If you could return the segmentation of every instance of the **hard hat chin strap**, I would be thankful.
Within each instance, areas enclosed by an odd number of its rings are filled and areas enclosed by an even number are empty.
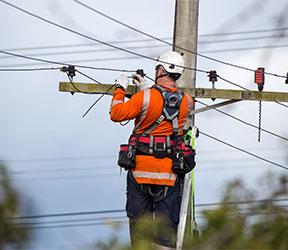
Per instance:
[[[159,76],[156,76],[155,82],[157,83],[157,81],[161,78],[168,76],[170,75],[166,72],[166,73]]]

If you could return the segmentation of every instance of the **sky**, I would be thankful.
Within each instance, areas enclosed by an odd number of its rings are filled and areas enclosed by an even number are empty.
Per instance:
[[[132,122],[123,127],[109,120],[110,96],[106,96],[82,119],[84,113],[96,99],[97,95],[73,94],[58,92],[59,81],[68,81],[67,76],[59,70],[50,71],[12,72],[0,71],[1,96],[0,101],[0,158],[8,167],[15,186],[23,195],[27,214],[52,214],[121,209],[125,208],[125,172],[121,173],[116,163],[119,145],[126,142],[133,127]],[[274,1],[240,0],[201,0],[199,6],[199,39],[198,52],[223,61],[254,69],[265,67],[266,71],[286,76],[288,44],[285,30],[281,32],[248,32],[287,27],[287,3],[283,0]],[[154,76],[155,62],[137,57],[131,59],[131,55],[99,44],[24,14],[0,1],[0,14],[1,50],[53,61],[90,66],[130,70],[143,69],[150,76]],[[143,41],[146,37],[88,10],[71,0],[45,0],[31,1],[8,0],[13,4],[54,22],[109,43],[118,42],[118,46],[155,58],[164,51],[172,48],[155,41]],[[268,170],[277,173],[285,172],[275,165],[267,163],[201,135],[197,142],[197,164],[195,176],[196,204],[219,202],[223,187],[228,180],[241,177],[251,186],[258,187],[256,179]],[[196,115],[196,126],[203,132],[284,166],[288,165],[286,159],[287,141],[263,132],[259,143],[257,130],[212,110]],[[135,28],[160,38],[171,39],[173,34],[175,0],[145,0],[136,4],[133,0],[115,1],[110,0],[102,1],[83,0],[84,3]],[[128,240],[128,228],[125,222],[117,232],[108,223],[104,225],[87,225],[59,228],[39,228],[34,230],[34,240],[27,249],[77,249],[89,246],[95,241],[106,239],[115,233],[123,243]],[[216,70],[219,75],[246,88],[257,90],[252,72],[197,57],[197,68],[208,71]],[[287,138],[287,108],[273,103],[262,102],[262,127]],[[244,101],[220,109],[252,124],[258,125],[259,102]],[[41,63],[0,53],[0,68],[25,68],[56,67],[60,65]],[[78,69],[101,83],[113,83],[119,72]],[[284,78],[266,76],[264,90],[288,92]],[[117,216],[124,220],[125,213],[63,218],[50,218],[45,221],[72,219],[92,219],[103,217]],[[196,87],[212,87],[205,74],[197,73]],[[239,89],[219,79],[215,88]],[[78,73],[74,79],[78,82],[92,82]],[[65,45],[60,48],[40,48],[38,47]],[[210,105],[220,101],[200,100]],[[227,35],[218,33],[243,32]],[[47,226],[42,218],[40,226]],[[272,49],[266,46],[279,46]],[[196,108],[203,107],[197,103]]]

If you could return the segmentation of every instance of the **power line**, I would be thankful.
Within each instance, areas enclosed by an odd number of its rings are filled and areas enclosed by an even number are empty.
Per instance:
[[[103,217],[93,218],[77,219],[61,220],[45,221],[21,222],[21,224],[20,223],[15,223],[16,225],[23,224],[21,225],[30,226],[48,224],[65,223],[85,222],[98,221],[113,221],[121,219],[127,219],[127,217],[121,216],[114,216],[112,217]]]
[[[109,170],[113,170],[117,168],[114,164],[103,166],[103,164],[102,163],[100,168],[99,166],[87,167],[82,166],[80,167],[58,168],[53,169],[49,168],[33,169],[17,170],[13,170],[9,171],[10,176],[11,175],[20,175],[33,174],[54,173],[69,172],[96,171]],[[200,164],[200,165],[214,163],[227,162],[227,158],[222,158],[224,159],[203,160],[196,161]],[[241,158],[234,159],[236,158],[232,158],[228,161],[233,161],[233,165],[236,163],[250,162],[255,160],[257,159],[245,159]],[[211,169],[209,168],[204,168],[202,167],[198,169],[198,171],[203,171]],[[282,159],[285,157],[283,156],[281,157],[273,157],[273,159]],[[218,166],[217,169],[214,168],[216,172],[219,168]],[[236,167],[230,167],[232,170]],[[247,168],[244,165],[243,168]],[[223,167],[224,170],[227,167]]]
[[[259,46],[254,47],[234,48],[229,49],[211,50],[203,51],[200,53],[220,53],[225,52],[254,50],[261,49],[271,49],[288,47],[288,43],[283,45]],[[131,57],[110,57],[94,59],[72,60],[72,61],[77,62],[96,62],[106,61],[127,60],[132,60],[139,59],[139,57],[135,57],[133,56]],[[132,70],[111,69],[107,68],[99,68],[88,66],[81,65],[77,65],[73,64],[71,61],[56,62],[60,64],[70,65],[72,64],[78,67],[89,69],[101,70],[105,70],[123,72],[136,72]],[[23,64],[17,64],[1,65],[1,71],[21,71],[23,70],[15,68],[11,69],[6,70],[5,67],[19,67],[36,66],[40,64],[30,63],[25,63]],[[39,61],[43,59],[38,60],[38,58],[31,59],[33,58],[31,57],[27,58],[28,59]],[[66,53],[69,54],[77,53],[77,51],[71,51]],[[80,52],[83,53],[87,53],[91,51],[84,50]],[[33,71],[36,69],[27,69],[27,71]],[[12,56],[17,56],[20,54],[15,54]],[[61,55],[61,51],[60,53],[57,55]],[[1,50],[0,53],[2,53]],[[50,62],[53,63],[53,61]]]
[[[109,223],[101,222],[95,223],[85,223],[79,224],[81,223],[73,224],[56,225],[40,226],[35,226],[29,227],[30,230],[41,229],[61,228],[78,227],[96,226],[105,226],[109,225]],[[122,220],[118,221],[113,221],[112,224],[120,224],[128,222],[127,220]]]
[[[214,33],[204,34],[200,35],[203,37],[210,36],[222,36],[239,35],[245,34],[258,33],[275,32],[284,31],[288,30],[288,27],[278,27],[280,28],[266,29],[249,30],[243,31],[228,32]]]
[[[31,57],[19,54],[9,52],[0,50],[0,53],[6,54],[12,56],[26,59],[40,62],[54,64],[60,65],[64,65],[68,66],[71,65],[71,63],[64,62],[60,62],[43,59],[39,58]],[[73,64],[72,65],[76,67],[87,69],[98,70],[109,71],[124,72],[129,73],[136,72],[136,70],[129,70],[110,68],[100,67],[96,67],[81,65]],[[12,65],[7,65],[5,66],[9,67]],[[3,67],[3,66],[4,65],[0,66]],[[3,71],[5,70],[4,68]]]
[[[82,226],[97,225],[106,225],[117,223],[123,223],[128,222],[128,221],[127,217],[121,216],[114,217],[116,216],[112,217],[89,218],[83,219],[75,219],[65,220],[43,221],[15,223],[18,227],[24,226],[29,228],[34,229],[38,228],[38,225],[41,228],[50,228]],[[286,213],[286,210],[280,211],[276,210],[270,211],[255,210],[255,207],[251,212],[251,209],[247,208],[239,208],[239,212],[248,215],[266,214],[282,213]],[[238,203],[232,202],[229,202],[220,204],[221,205],[225,204],[228,205],[246,205],[247,203],[248,202]],[[107,222],[89,223],[82,223],[72,224],[70,223],[81,222],[102,221],[106,221]],[[282,209],[288,208],[287,207],[287,205],[277,205],[276,207]],[[217,210],[217,208],[214,208],[210,209],[205,209],[204,211],[212,212]],[[203,210],[199,211],[196,211],[197,215],[203,212]],[[248,203],[250,204],[259,203],[258,201],[254,202]],[[270,202],[269,200],[265,201],[264,201],[260,203]],[[52,224],[57,224],[55,225]]]
[[[66,55],[79,54],[105,52],[113,51],[115,49],[111,48],[106,48],[108,49],[102,49],[80,50],[66,51],[52,52],[38,53],[26,54],[25,56],[33,57],[37,56],[41,56]],[[218,53],[222,52],[243,51],[251,50],[264,49],[268,49],[283,48],[288,47],[287,43],[282,45],[274,45],[260,46],[252,47],[236,48],[226,49],[210,50],[200,52],[202,53]],[[166,47],[166,45],[145,45],[143,46],[137,46],[125,47],[125,49],[149,49],[153,48],[154,49]],[[3,59],[10,58],[10,56],[2,56],[0,59]],[[107,59],[103,58],[95,61],[101,61],[107,60]],[[131,57],[127,59],[132,59],[135,57]],[[110,60],[114,59],[112,58],[108,59]],[[126,57],[123,58],[126,59]],[[5,50],[8,51],[10,50]]]
[[[3,49],[1,50],[13,52],[14,51],[20,51],[39,50],[49,49],[70,48],[78,47],[91,46],[98,46],[101,44],[89,43],[81,43],[77,44],[66,44],[42,46],[25,47],[9,48]],[[200,34],[199,37],[221,36],[230,36],[248,34],[274,32],[284,31],[288,30],[288,27],[279,27],[281,28],[269,29],[264,29],[250,30],[234,32],[224,33],[218,33]],[[109,41],[109,43],[116,44],[120,44],[146,42],[150,42],[154,40],[155,39],[151,39],[148,38],[144,39],[135,39],[120,41]],[[170,37],[163,37],[160,39],[165,40],[173,39]],[[212,43],[214,42],[212,41],[208,41]],[[248,38],[242,38],[245,39],[250,39]],[[201,41],[198,42],[201,43]]]
[[[85,215],[104,214],[122,213],[126,212],[125,209],[115,209],[113,210],[107,210],[87,211],[77,212],[61,213],[41,214],[36,215],[22,216],[6,218],[0,218],[2,220],[23,220],[38,219],[43,218],[60,217],[81,216]],[[270,199],[250,200],[226,202],[225,203],[221,202],[201,203],[194,206],[198,207],[203,207],[220,206],[224,204],[229,205],[246,205],[258,203],[282,202],[287,202],[288,198],[280,198],[278,199]]]
[[[26,56],[44,56],[61,55],[80,54],[87,53],[106,52],[113,51],[113,48],[108,48],[104,49],[79,50],[55,52],[44,52],[38,53],[26,54]],[[42,46],[22,48],[3,49],[3,51],[7,51],[11,52],[15,51],[47,49],[52,48],[70,48],[77,47],[94,46],[98,46],[102,44],[88,43],[84,44],[74,44],[64,45]],[[211,41],[199,41],[198,44],[225,43],[229,42],[244,41],[256,40],[269,39],[271,38],[284,37],[279,35],[271,35],[273,36],[252,37],[244,38],[230,39]],[[149,45],[135,46],[123,47],[126,49],[141,49],[158,48],[162,48],[168,45],[161,44],[163,45],[157,45]],[[143,41],[148,42],[154,41],[151,39],[139,39],[139,40],[113,41],[108,43],[115,44],[124,43],[139,42]],[[269,45],[267,46],[259,47],[243,48],[243,50],[247,49],[260,48],[270,48],[281,47],[281,45]],[[224,50],[218,50],[223,52],[227,51],[236,50],[234,49],[228,49]],[[9,58],[9,56],[1,56],[0,59],[5,59]],[[205,52],[199,52],[202,53],[209,53],[209,51]],[[219,51],[217,50],[212,50],[212,52]],[[283,47],[288,45],[282,45]]]
[[[6,218],[1,218],[1,220],[18,220],[37,219],[43,218],[60,217],[64,217],[77,216],[90,215],[101,214],[122,213],[126,211],[123,209],[115,209],[111,210],[106,210],[88,211],[77,212],[59,213],[44,214],[34,215],[22,216]]]
[[[0,2],[5,3],[5,4],[18,10],[19,11],[29,15],[42,21],[47,23],[75,34],[85,38],[107,46],[130,54],[150,60],[163,63],[167,63],[159,60],[142,54],[125,49],[103,41],[84,34],[80,32],[71,29],[62,25],[61,25],[49,20],[42,17],[17,6],[3,0],[0,0]],[[174,65],[188,70],[191,70],[203,73],[207,73],[207,71],[195,68],[187,67],[179,65]],[[7,54],[10,52],[6,52]]]
[[[34,57],[39,56],[44,56],[63,55],[80,54],[87,53],[108,52],[116,50],[113,48],[107,48],[105,49],[99,49],[83,50],[79,50],[55,52],[47,52],[35,53],[27,54],[26,56]],[[147,45],[143,46],[135,46],[123,47],[126,49],[141,49],[158,48],[162,48],[166,45]],[[9,58],[9,56],[2,56],[0,59],[5,59]]]
[[[233,82],[222,77],[218,75],[216,76],[218,77],[222,80],[232,85],[236,86],[249,92],[250,90],[240,85]],[[274,101],[275,103],[285,107],[288,108],[288,106],[280,102],[276,101]],[[284,138],[283,136],[282,140]],[[258,128],[259,130],[259,127]],[[261,131],[261,128],[260,129]]]
[[[23,71],[23,72],[32,71],[43,71],[58,70],[62,68],[60,67],[48,67],[44,68],[23,68],[19,69],[18,67],[18,69],[14,68],[4,68],[6,69],[0,68],[0,71],[14,72],[17,71],[15,72],[20,71],[18,72]]]
[[[147,33],[133,27],[110,16],[99,11],[92,7],[85,4],[78,0],[73,0],[73,1],[82,6],[92,11],[93,12],[98,14],[106,18],[123,26],[143,35],[151,38],[168,45],[176,48],[181,49],[184,51],[189,52],[200,57],[217,62],[225,65],[234,67],[253,72],[255,72],[255,70],[250,68],[238,65],[223,61],[218,59],[203,55],[194,51],[189,50],[185,48],[174,45],[169,42],[166,41]],[[286,76],[275,74],[273,73],[265,72],[265,74],[273,76],[282,78],[286,78]]]
[[[284,107],[288,108],[288,105],[286,105],[280,102],[276,101],[276,103]]]
[[[3,0],[0,0],[0,2],[4,3],[22,12],[41,20],[52,25],[56,26],[60,28],[78,35],[83,37],[97,42],[102,44],[122,51],[128,53],[147,59],[155,61],[159,61],[159,60],[152,58],[148,56],[144,55],[131,51],[125,49],[94,38],[71,29],[56,23],[37,15],[32,13],[17,6],[7,2]],[[200,56],[220,63],[239,68],[254,72],[255,70],[245,67],[226,62],[213,58],[206,56],[190,51],[188,52],[194,53]],[[145,34],[150,37],[154,39],[159,40],[167,44],[167,43],[171,46],[172,44],[143,32],[138,30],[138,33],[139,32]],[[184,67],[183,68],[196,71],[203,73],[207,73],[207,71],[201,70],[196,68]],[[279,75],[273,73],[265,72],[265,74],[270,75],[277,77],[286,78],[286,76]],[[128,25],[126,26],[131,28],[136,31],[137,29],[134,28]],[[82,3],[76,0],[72,0],[80,4],[82,4]],[[92,9],[90,10],[94,10],[94,9],[86,5],[83,6],[87,7]],[[125,25],[127,24],[125,24],[121,22],[121,24]],[[186,49],[182,48],[180,48],[184,50]],[[179,66],[181,65],[177,65],[175,66]],[[116,18],[115,21],[117,21]],[[166,62],[161,62],[164,63]]]
[[[225,49],[219,49],[213,50],[201,51],[201,53],[215,53],[232,52],[239,52],[252,50],[267,49],[285,48],[287,48],[288,46],[288,44],[283,44],[281,45],[268,45],[262,46],[244,47],[235,48]]]
[[[247,154],[261,160],[273,165],[274,165],[283,169],[288,170],[288,167],[286,167],[280,164],[276,163],[272,161],[259,156],[248,151],[235,146],[217,138],[210,135],[202,131],[200,131],[200,134],[202,134],[207,137],[223,144],[230,147]]]
[[[252,127],[258,130],[259,128],[259,127],[251,123],[249,123],[237,117],[223,111],[216,108],[213,108],[214,110],[227,116],[240,122],[244,124]],[[282,136],[270,131],[263,128],[260,128],[260,130],[269,134],[273,136],[277,137],[286,141],[288,141],[288,138]],[[211,106],[204,103],[198,100],[197,99],[197,103],[199,103],[207,107],[211,107]]]
[[[117,157],[117,155],[110,154],[108,155],[97,155],[77,156],[55,157],[45,158],[36,158],[16,159],[9,159],[6,161],[13,163],[18,163],[23,164],[27,163],[32,164],[30,163],[49,162],[53,162],[72,161],[83,161],[90,160],[109,159],[113,159]],[[222,152],[222,150],[219,150],[216,149],[212,150],[205,150],[201,151],[201,154],[210,154]],[[263,151],[267,151],[271,152],[273,150],[279,150],[278,148],[274,148],[268,147],[266,148],[256,148],[256,149],[256,150]],[[255,148],[250,148],[249,150],[254,150]],[[229,151],[224,153],[226,154],[230,152]],[[234,151],[230,151],[231,154]]]

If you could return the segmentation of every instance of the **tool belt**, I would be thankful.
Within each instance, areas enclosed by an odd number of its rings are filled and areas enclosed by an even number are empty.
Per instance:
[[[178,136],[154,136],[138,135],[132,134],[129,139],[129,143],[120,145],[120,149],[118,161],[118,165],[126,170],[129,170],[135,168],[135,163],[136,155],[151,155],[157,158],[163,158],[167,157],[171,158],[173,162],[172,167],[173,172],[180,175],[184,175],[192,170],[195,166],[195,152],[190,145],[185,145],[182,137]]]

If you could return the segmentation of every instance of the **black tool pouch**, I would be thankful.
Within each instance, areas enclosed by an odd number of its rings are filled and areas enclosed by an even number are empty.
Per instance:
[[[118,160],[118,165],[126,170],[129,170],[135,168],[136,149],[136,147],[135,145],[123,144],[119,146],[121,147],[120,148]]]
[[[195,151],[191,148],[193,147],[189,146],[185,145],[185,147],[181,149],[177,149],[174,153],[173,155],[172,170],[175,174],[181,175],[185,175],[185,174],[190,172],[195,166],[196,165],[195,160]]]

